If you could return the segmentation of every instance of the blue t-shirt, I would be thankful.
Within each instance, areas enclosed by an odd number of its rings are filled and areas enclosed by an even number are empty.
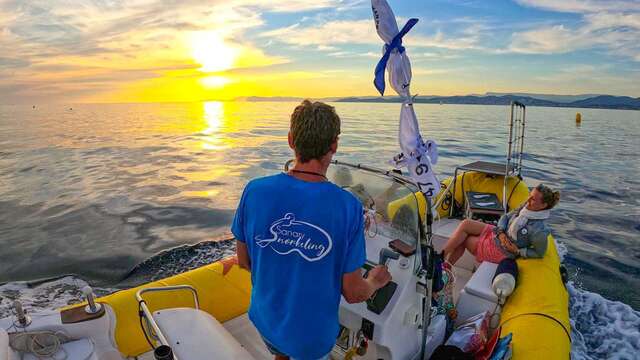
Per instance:
[[[327,354],[334,344],[339,331],[338,316],[343,274],[352,272],[360,268],[366,260],[362,204],[351,194],[329,182],[306,182],[283,173],[253,180],[245,188],[232,225],[232,231],[236,239],[246,244],[251,262],[251,277],[253,285],[249,316],[262,336],[279,350],[292,357],[303,359],[315,359]]]

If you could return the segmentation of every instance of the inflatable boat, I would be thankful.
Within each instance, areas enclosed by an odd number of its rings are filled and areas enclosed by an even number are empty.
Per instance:
[[[86,289],[87,302],[43,314],[27,314],[16,304],[16,315],[0,320],[0,360],[32,359],[105,360],[171,358],[183,360],[218,359],[272,359],[247,315],[251,290],[250,274],[237,266],[236,258],[232,257],[177,275],[94,299],[90,289]],[[411,179],[395,172],[335,161],[327,174],[331,181],[350,191],[361,200],[368,213],[367,244],[367,266],[386,263],[393,277],[392,286],[383,288],[366,302],[354,304],[341,301],[339,317],[341,328],[331,355],[332,359],[429,359],[436,347],[444,342],[448,316],[431,307],[430,259],[429,245],[438,252],[463,216],[477,216],[465,209],[466,195],[474,193],[494,194],[499,202],[503,202],[503,186],[507,185],[508,209],[516,208],[526,200],[528,187],[521,179],[474,171],[466,171],[442,182],[442,190],[433,204],[429,204]],[[543,259],[521,259],[517,261],[519,274],[515,291],[503,302],[491,286],[497,264],[477,262],[468,252],[454,265],[455,280],[453,294],[457,315],[454,321],[458,325],[474,315],[488,312],[499,321],[492,325],[503,334],[512,334],[511,349],[513,359],[568,359],[570,350],[570,327],[568,315],[568,295],[559,272],[560,262],[554,239],[550,237],[548,249]]]
[[[371,0],[376,30],[385,43],[383,56],[376,68],[375,86],[383,95],[385,86],[385,71],[389,71],[389,82],[402,99],[399,137],[402,153],[393,160],[409,169],[409,176],[368,166],[334,161],[327,174],[329,180],[351,192],[362,202],[367,217],[366,242],[367,259],[363,273],[377,264],[386,264],[394,279],[365,302],[350,304],[343,299],[339,308],[340,330],[330,357],[335,359],[427,360],[442,345],[451,329],[461,329],[469,320],[482,316],[492,319],[485,337],[511,339],[510,347],[496,359],[568,359],[570,352],[570,327],[568,315],[568,294],[563,284],[555,241],[551,236],[543,259],[517,260],[518,278],[504,287],[493,280],[499,265],[486,262],[479,263],[468,252],[449,270],[443,305],[434,300],[433,284],[439,286],[437,254],[463,218],[473,218],[493,223],[501,214],[516,208],[527,199],[528,189],[521,176],[524,129],[524,104],[512,104],[506,165],[478,161],[457,167],[452,177],[439,183],[432,170],[437,158],[435,141],[422,141],[409,87],[411,80],[410,63],[401,39],[418,20],[410,19],[400,31],[390,6],[383,0]],[[236,259],[229,258],[181,274],[95,299],[90,288],[85,289],[86,302],[48,313],[28,314],[15,302],[15,316],[0,320],[0,360],[62,359],[75,360],[171,359],[180,360],[273,359],[247,315],[251,291],[250,274],[239,268]]]

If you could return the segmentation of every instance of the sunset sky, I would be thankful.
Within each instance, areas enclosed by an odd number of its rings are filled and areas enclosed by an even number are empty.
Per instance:
[[[129,102],[225,100],[248,96],[326,97],[376,94],[372,84],[373,70],[380,56],[382,43],[375,32],[369,0],[212,0],[208,1],[96,0],[0,0],[0,103],[63,102]],[[640,0],[605,0],[425,1],[389,0],[402,26],[409,17],[417,17],[420,21],[404,40],[413,68],[412,92],[422,95],[460,95],[490,91],[568,94],[595,93],[640,97]]]

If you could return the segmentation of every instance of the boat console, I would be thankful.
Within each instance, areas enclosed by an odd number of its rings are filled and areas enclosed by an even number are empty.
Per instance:
[[[417,278],[414,274],[413,266],[415,255],[405,257],[398,254],[398,258],[388,261],[387,265],[393,279],[384,287],[380,289],[368,300],[362,303],[349,304],[343,299],[340,306],[339,319],[342,326],[356,333],[361,331],[363,336],[376,344],[377,358],[392,359],[391,354],[395,354],[393,358],[408,358],[408,355],[418,353],[420,337],[419,326],[421,322],[420,310],[421,306],[420,298],[416,290]],[[367,255],[368,261],[363,270],[364,276],[369,269],[378,264],[379,252],[391,251],[387,244],[393,240],[381,234],[367,241]]]
[[[421,265],[417,242],[420,235],[418,210],[419,202],[412,187],[393,178],[364,168],[356,168],[343,164],[333,164],[328,173],[328,178],[361,200],[365,209],[365,230],[367,261],[363,267],[363,277],[373,267],[379,264],[385,264],[392,276],[392,281],[377,291],[367,302],[350,304],[343,299],[340,304],[339,321],[343,329],[337,344],[346,353],[359,342],[365,341],[368,345],[367,353],[363,358],[382,359],[411,359],[418,356],[421,350],[423,302],[425,297],[418,273]],[[436,341],[439,334],[433,333],[431,337]],[[437,325],[443,329],[442,323]]]

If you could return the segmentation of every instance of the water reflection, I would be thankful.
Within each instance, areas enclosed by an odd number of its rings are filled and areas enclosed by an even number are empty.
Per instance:
[[[203,132],[206,136],[202,144],[202,148],[208,150],[219,150],[229,146],[224,144],[223,138],[223,134],[220,134],[221,127],[225,118],[224,117],[224,106],[222,102],[216,101],[202,103],[202,106],[204,111],[203,116],[207,128]]]
[[[204,117],[208,127],[204,132],[205,134],[210,135],[216,132],[220,127],[224,115],[222,102],[203,102],[204,112]]]

